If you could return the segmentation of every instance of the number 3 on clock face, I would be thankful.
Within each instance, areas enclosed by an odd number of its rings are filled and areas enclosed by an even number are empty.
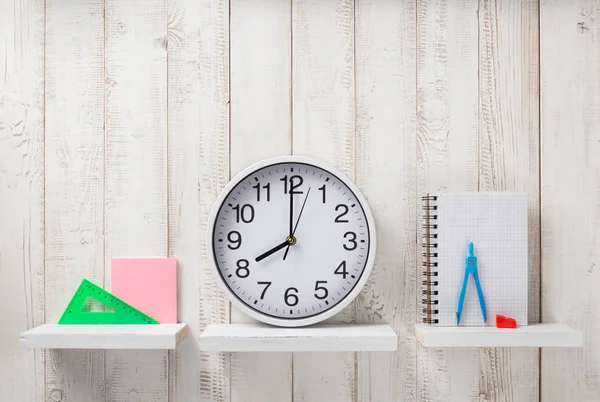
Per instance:
[[[232,179],[219,196],[209,217],[208,238],[217,282],[234,305],[250,316],[266,323],[282,326],[302,326],[317,323],[338,313],[354,299],[366,282],[373,265],[376,243],[374,221],[368,205],[356,186],[338,170],[307,158],[289,156],[270,159],[249,167]]]

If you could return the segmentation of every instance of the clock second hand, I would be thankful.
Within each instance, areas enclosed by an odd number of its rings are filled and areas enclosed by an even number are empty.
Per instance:
[[[304,201],[303,202],[300,212],[292,232],[290,236],[293,242],[288,244],[285,252],[283,258],[283,260],[285,260],[289,251],[291,245],[294,245],[296,242],[294,235],[301,217],[307,200],[310,193],[311,187],[308,188],[307,194]]]

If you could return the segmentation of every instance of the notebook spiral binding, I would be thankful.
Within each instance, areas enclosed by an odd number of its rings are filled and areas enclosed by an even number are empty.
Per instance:
[[[439,311],[436,307],[440,301],[435,296],[439,295],[436,289],[438,285],[437,277],[438,273],[437,269],[438,265],[437,258],[439,253],[435,250],[438,246],[437,239],[438,235],[437,210],[437,196],[429,195],[422,197],[423,205],[423,223],[422,228],[424,229],[422,245],[423,251],[422,255],[423,259],[422,264],[423,269],[422,274],[423,279],[422,282],[423,287],[422,294],[424,297],[422,300],[424,317],[423,322],[427,324],[436,324],[440,321],[436,317]]]

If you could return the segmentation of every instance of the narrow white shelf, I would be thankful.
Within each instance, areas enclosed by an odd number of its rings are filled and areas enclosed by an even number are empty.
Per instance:
[[[416,334],[419,341],[423,346],[435,348],[458,347],[552,347],[560,348],[583,347],[582,333],[562,324],[532,324],[511,329],[496,328],[491,326],[481,327],[443,327],[424,324],[416,324]]]
[[[66,325],[48,324],[37,327],[20,334],[20,348],[39,349],[174,349],[188,334],[187,324],[182,323],[176,324],[136,325]]]
[[[295,328],[284,328],[271,326],[264,324],[210,324],[201,335],[199,341],[201,350],[212,352],[331,352],[354,351],[395,351],[397,347],[397,336],[391,327],[385,324],[321,324],[307,327]]]

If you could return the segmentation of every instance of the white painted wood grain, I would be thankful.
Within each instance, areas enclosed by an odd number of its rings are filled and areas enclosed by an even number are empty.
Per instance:
[[[584,338],[584,349],[576,351],[543,350],[541,358],[541,396],[544,401],[597,400],[600,393],[600,323],[596,317],[600,306],[599,278],[600,221],[600,108],[600,4],[596,1],[573,1],[543,0],[541,4],[541,156],[542,300],[542,321],[562,322],[582,331]]]
[[[77,1],[47,0],[46,5],[46,86],[45,90],[46,110],[45,123],[46,127],[45,144],[46,151],[45,174],[46,264],[45,277],[46,323],[57,322],[83,278],[102,284],[104,277],[104,239],[103,235],[104,207],[104,41],[103,0]],[[46,351],[46,397],[58,395],[67,400],[105,402],[105,363],[103,351],[53,351]]]
[[[321,1],[309,0],[292,0],[292,44],[293,154],[308,156],[333,164],[354,180],[354,2],[350,0]],[[334,356],[307,353],[293,356],[293,393],[295,401],[347,401],[356,399],[355,358],[354,353],[344,353]],[[331,318],[328,322],[354,322],[354,303],[353,303],[336,316]]]
[[[295,352],[332,352],[355,351],[393,351],[397,349],[397,335],[389,325],[385,324],[317,324],[312,326],[300,328],[283,328],[262,324],[219,324],[209,325],[200,337],[200,346],[202,350],[211,351],[246,352],[278,352],[282,351]]]
[[[169,255],[178,259],[178,304],[179,320],[189,324],[192,341],[182,343],[171,356],[169,368],[170,401],[216,401],[229,402],[230,365],[228,354],[202,353],[196,340],[207,324],[229,322],[229,304],[219,290],[209,266],[209,245],[205,243],[208,216],[214,200],[228,180],[229,168],[229,10],[227,1],[217,0],[170,0],[169,6],[168,39],[168,123],[169,209]]]
[[[407,401],[415,399],[416,369],[416,343],[412,324],[416,321],[417,282],[415,233],[417,200],[416,193],[416,120],[415,116],[416,98],[416,1],[392,2],[385,0],[359,0],[356,4],[355,28],[356,86],[356,182],[364,193],[373,212],[378,236],[377,258],[371,277],[356,303],[357,322],[385,322],[391,324],[398,335],[398,351],[393,354],[358,354],[358,401]]]
[[[529,301],[528,305],[529,323],[539,322],[539,272],[540,250],[539,201],[539,65],[538,0],[507,1],[503,0],[481,0],[479,10],[479,191],[520,191],[528,194]],[[488,349],[479,351],[480,376],[479,381],[479,394],[490,400],[539,401],[539,350],[530,348],[525,350],[505,349]]]
[[[0,315],[2,322],[0,333],[0,400],[15,400],[31,401],[44,399],[44,356],[42,351],[19,351],[14,334],[43,323],[44,319],[44,104],[44,19],[45,5],[43,1],[34,0],[18,2],[0,2]]]
[[[20,344],[21,348],[36,349],[44,348],[49,349],[175,349],[178,344],[188,336],[188,329],[186,323],[176,324],[140,325],[68,325],[48,324],[42,325],[20,334]]]
[[[424,347],[441,348],[453,347],[464,348],[474,347],[491,348],[540,348],[544,347],[559,348],[579,348],[583,346],[583,340],[582,333],[562,324],[547,324],[532,324],[512,329],[497,328],[492,326],[482,327],[452,327],[432,326],[425,324],[416,324],[416,333],[419,341]],[[502,395],[499,389],[494,388],[490,391],[499,394],[499,396],[494,395],[491,400],[534,400],[529,393],[512,396]],[[518,379],[511,380],[512,386],[517,385]],[[536,388],[534,384],[529,383],[529,387]],[[518,351],[512,350],[513,355]]]
[[[130,1],[110,0],[105,3],[105,60],[106,134],[105,177],[105,284],[110,284],[111,257],[166,256],[168,251],[167,150],[167,1]],[[106,351],[107,400],[119,400],[168,401],[168,354],[162,351]]]
[[[231,127],[230,158],[230,173],[232,177],[250,164],[269,157],[289,154],[291,150],[291,20],[290,0],[263,0],[259,1],[233,0],[229,3],[231,8],[230,27]],[[283,402],[292,400],[292,353],[274,353],[270,354],[252,353],[231,353],[231,400],[246,402]],[[231,322],[252,322],[250,318],[231,307]]]
[[[434,0],[417,2],[417,174],[417,195],[421,196],[428,192],[459,191],[476,191],[478,187],[478,106],[478,3],[473,1]],[[479,397],[479,358],[477,350],[432,350],[419,347],[417,351],[417,400],[430,401],[452,401],[475,400]],[[422,210],[417,206],[417,233],[421,234]]]

